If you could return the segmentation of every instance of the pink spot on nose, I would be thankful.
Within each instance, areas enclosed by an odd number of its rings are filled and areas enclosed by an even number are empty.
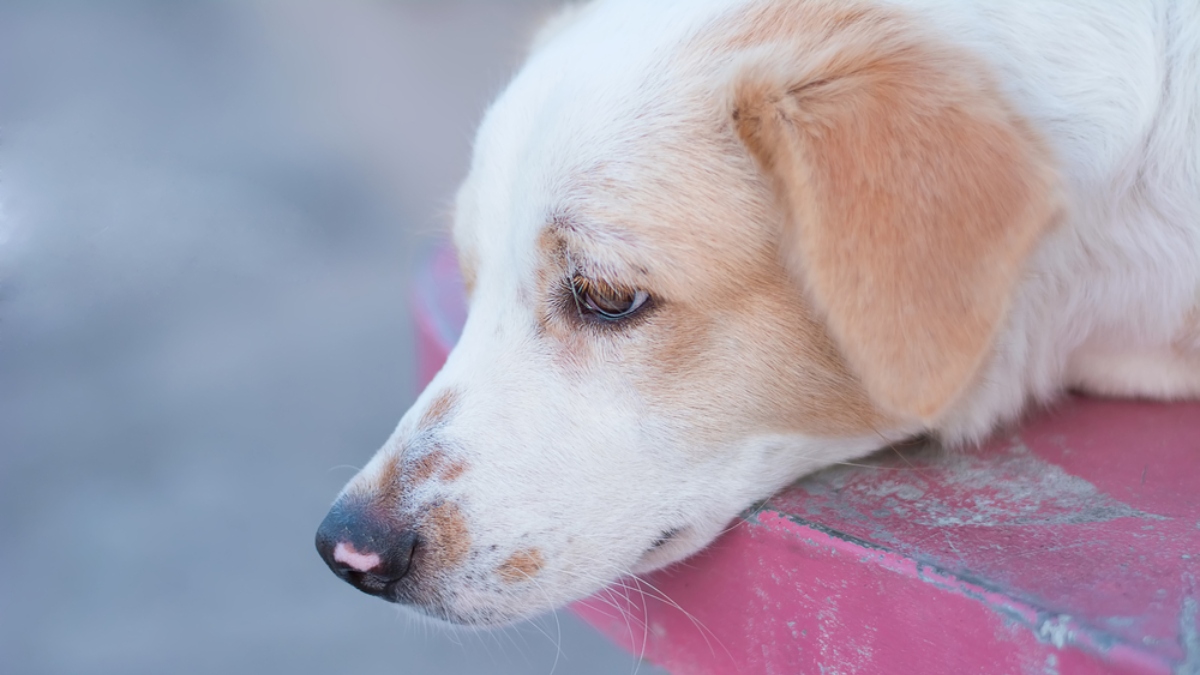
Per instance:
[[[353,546],[345,542],[339,542],[334,549],[333,556],[334,560],[341,563],[349,566],[361,572],[367,572],[381,564],[381,560],[378,554],[371,553],[364,554],[355,550]]]

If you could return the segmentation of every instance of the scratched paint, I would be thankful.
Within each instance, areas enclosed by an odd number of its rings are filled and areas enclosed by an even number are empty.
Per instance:
[[[1180,623],[1180,642],[1186,656],[1177,671],[1181,675],[1195,675],[1200,672],[1200,612],[1196,595],[1196,587],[1194,578],[1188,577],[1191,594],[1183,599]]]
[[[838,466],[802,481],[801,488],[814,498],[805,503],[808,514],[819,516],[825,508],[833,508],[839,517],[866,520],[894,514],[918,525],[940,528],[970,526],[1054,525],[1103,522],[1123,518],[1166,519],[1160,515],[1145,513],[1098,491],[1094,485],[1038,457],[1017,437],[995,452],[986,454],[963,451],[946,451],[930,446],[898,456],[880,455],[881,461],[853,467]],[[819,498],[836,494],[836,500]],[[863,471],[863,467],[875,467],[876,471]],[[931,489],[930,481],[937,481],[936,489]]]
[[[1038,420],[1014,438],[998,441],[976,452],[945,453],[928,448],[882,454],[864,467],[840,468],[812,477],[772,502],[771,507],[833,528],[840,534],[887,547],[913,559],[932,564],[1021,601],[1075,617],[1097,644],[1129,642],[1156,649],[1176,660],[1185,658],[1179,622],[1183,599],[1191,594],[1180,580],[1182,574],[1195,574],[1200,538],[1190,526],[1200,508],[1200,465],[1194,460],[1200,450],[1200,412],[1195,404],[1172,406],[1080,400]]]
[[[612,607],[581,604],[575,609],[621,644],[678,673],[900,673],[957,674],[967,672],[1042,673],[1050,662],[1059,673],[1169,673],[1170,661],[1133,645],[1117,644],[1101,649],[1087,642],[1086,632],[1065,616],[1045,617],[1042,611],[893,553],[875,551],[875,565],[861,565],[858,544],[802,527],[780,514],[762,513],[760,527],[740,529],[696,560],[699,566],[684,573],[655,575],[654,585],[688,610],[690,618],[655,598],[640,598],[625,609],[633,624],[613,615]],[[643,637],[637,621],[644,616],[665,627],[658,633],[671,637],[661,642],[652,637],[645,647],[629,637]],[[730,617],[754,617],[753,631],[729,630]],[[743,590],[749,588],[775,600],[766,607]],[[791,569],[767,575],[765,569],[777,570],[783,560]]]

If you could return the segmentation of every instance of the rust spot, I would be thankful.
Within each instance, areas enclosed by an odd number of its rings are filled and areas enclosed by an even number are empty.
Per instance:
[[[418,424],[418,428],[425,430],[442,424],[457,403],[458,393],[452,390],[445,390],[434,398],[423,414]]]
[[[510,584],[531,578],[537,574],[545,563],[540,550],[534,548],[515,552],[497,568],[497,574],[504,583]]]
[[[458,506],[449,502],[440,502],[427,512],[424,525],[420,529],[429,544],[425,549],[423,565],[431,565],[432,569],[445,570],[456,566],[464,560],[470,548],[471,540],[466,520]]]

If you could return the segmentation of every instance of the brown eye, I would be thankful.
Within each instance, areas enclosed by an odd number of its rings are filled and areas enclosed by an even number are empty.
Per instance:
[[[605,284],[579,276],[574,276],[571,283],[573,296],[578,310],[583,314],[590,315],[605,321],[618,321],[631,315],[644,305],[649,298],[649,294],[644,291],[629,291],[619,290]]]

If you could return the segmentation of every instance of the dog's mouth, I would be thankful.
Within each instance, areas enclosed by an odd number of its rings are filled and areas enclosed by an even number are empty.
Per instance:
[[[658,549],[665,545],[680,534],[684,528],[678,528],[678,527],[663,531],[659,537],[652,543],[648,550],[648,552]]]
[[[343,579],[364,593],[394,602],[398,602],[395,591],[396,581],[369,572],[349,571],[342,575]]]
[[[693,528],[685,526],[664,529],[649,545],[631,568],[634,573],[641,574],[660,568],[692,553],[696,547],[693,536],[695,532]]]

